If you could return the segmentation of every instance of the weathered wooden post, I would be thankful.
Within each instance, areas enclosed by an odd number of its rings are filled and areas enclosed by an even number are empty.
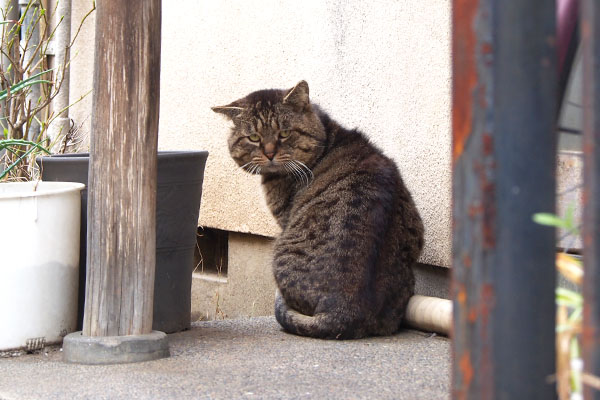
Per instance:
[[[454,320],[453,343],[453,399],[551,399],[556,397],[555,387],[548,380],[555,371],[555,308],[554,304],[555,274],[555,239],[553,230],[534,224],[531,216],[537,212],[555,212],[556,133],[555,122],[558,89],[556,61],[555,2],[544,0],[453,0],[453,276]]]
[[[95,363],[133,362],[169,356],[166,335],[152,330],[153,293],[155,266],[155,219],[158,129],[161,28],[161,0],[146,0],[135,2],[116,0],[104,0],[97,3],[94,88],[88,198],[87,282],[83,331],[66,336],[64,344],[65,359],[72,362]]]
[[[585,277],[583,284],[584,299],[583,352],[585,372],[596,376],[600,375],[600,3],[596,0],[582,0],[581,29],[583,72],[584,164],[584,207],[583,230]],[[600,399],[600,391],[594,390],[590,387],[586,387],[585,399]]]

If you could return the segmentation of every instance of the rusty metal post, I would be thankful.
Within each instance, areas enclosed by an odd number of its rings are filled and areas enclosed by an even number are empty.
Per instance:
[[[554,303],[555,273],[555,239],[553,230],[532,223],[532,215],[537,212],[555,212],[555,195],[557,82],[555,2],[546,0],[453,0],[453,283],[454,319],[453,342],[453,399],[550,399],[556,397],[555,386],[547,380],[555,371],[555,308]]]
[[[600,3],[596,0],[582,0],[581,28],[583,67],[583,115],[584,185],[584,205],[583,232],[585,277],[583,287],[585,301],[584,308],[583,349],[585,372],[600,376],[600,237],[600,79]],[[586,386],[586,399],[600,399],[600,391],[593,391]]]

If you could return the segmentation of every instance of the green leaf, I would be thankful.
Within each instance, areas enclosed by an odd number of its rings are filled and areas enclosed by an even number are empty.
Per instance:
[[[40,83],[51,83],[50,81],[37,79],[42,75],[49,72],[54,69],[50,69],[38,73],[14,85],[10,88],[10,92],[13,93],[20,91],[27,87]],[[0,91],[0,101],[7,97],[9,92],[8,89]]]
[[[581,370],[578,370],[573,367],[573,362],[577,362],[581,366],[583,362],[580,357],[581,357],[581,353],[578,339],[576,337],[572,337],[570,343],[570,352],[571,372],[571,390],[572,394],[576,393],[581,394],[582,388],[581,374]]]
[[[564,218],[568,223],[572,224],[574,220],[574,214],[575,208],[573,204],[569,204],[565,212],[565,216]]]
[[[8,149],[10,152],[10,147],[19,146],[29,146],[29,149],[18,158],[3,171],[0,175],[0,181],[25,158],[30,154],[37,149],[37,150],[51,155],[50,151],[39,144],[35,142],[26,140],[18,139],[4,139],[0,141],[0,150],[4,149]]]
[[[556,325],[555,333],[559,333],[573,331],[573,326],[569,324],[559,324],[561,325]]]
[[[576,308],[583,306],[583,296],[576,292],[568,289],[562,288],[556,288],[556,304],[563,305]]]
[[[537,213],[533,215],[533,221],[541,225],[552,226],[561,228],[568,229],[568,223],[564,220],[554,214],[548,213]]]
[[[578,235],[579,233],[578,229],[576,225],[575,216],[575,211],[576,209],[574,204],[569,204],[565,212],[565,215],[564,220],[567,224],[567,228],[566,228],[571,234]]]

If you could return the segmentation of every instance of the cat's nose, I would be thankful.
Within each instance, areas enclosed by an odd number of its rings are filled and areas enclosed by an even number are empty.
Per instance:
[[[264,146],[264,153],[266,157],[270,160],[271,160],[274,158],[275,154],[275,144],[273,143],[266,143]]]

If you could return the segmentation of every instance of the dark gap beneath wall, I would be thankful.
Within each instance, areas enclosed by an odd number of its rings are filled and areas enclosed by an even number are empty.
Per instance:
[[[415,283],[415,294],[446,299],[450,299],[449,286],[450,288],[450,268],[419,263],[417,263],[413,268],[416,282]]]
[[[228,261],[228,231],[210,228],[199,227],[197,231],[197,244],[195,252],[195,266],[194,273],[208,275],[212,275],[220,277],[227,277]]]

